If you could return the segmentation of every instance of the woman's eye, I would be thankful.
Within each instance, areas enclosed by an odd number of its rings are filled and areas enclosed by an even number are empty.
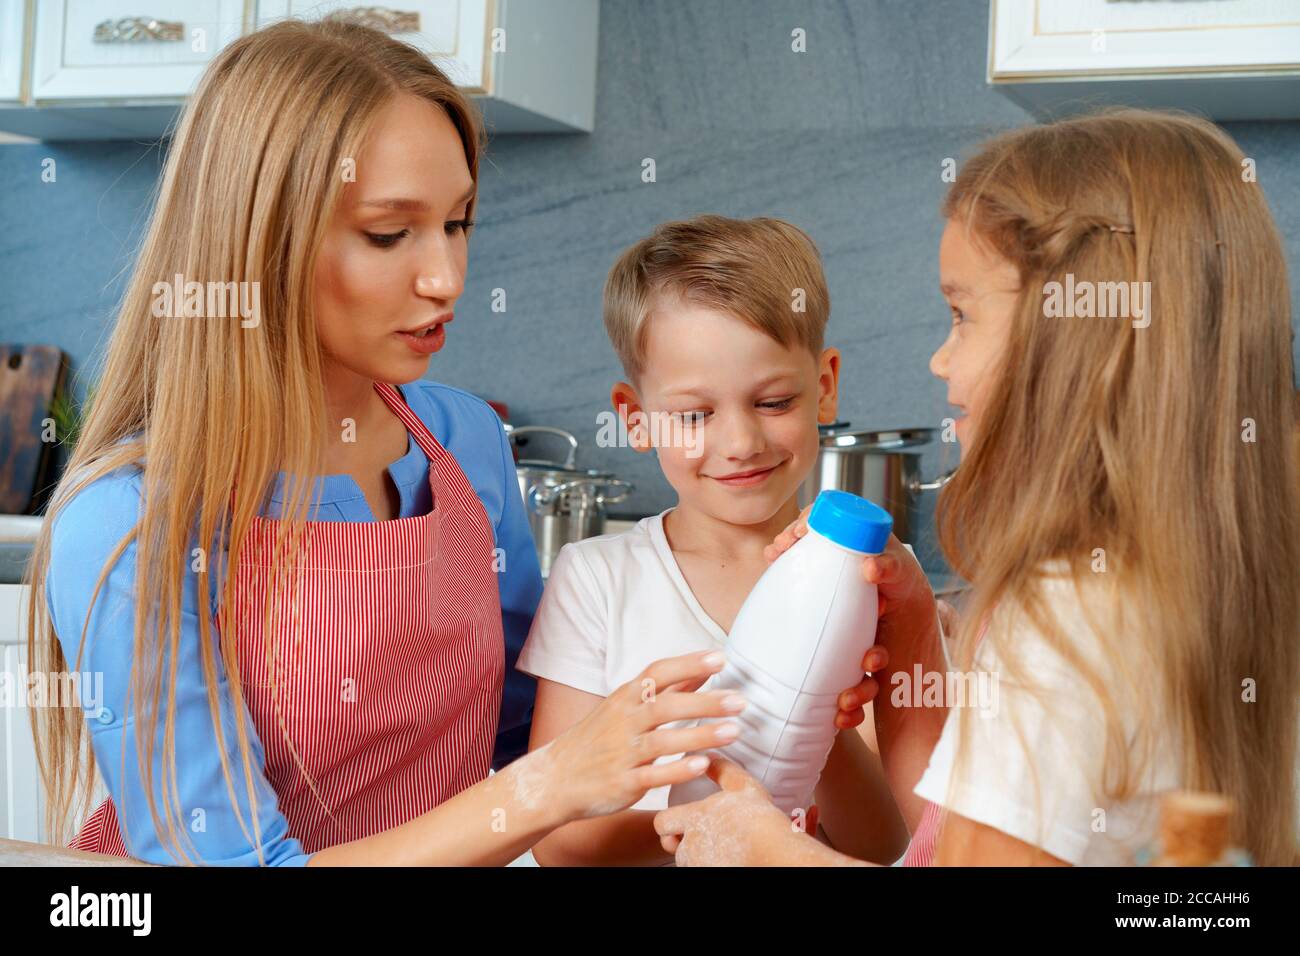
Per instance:
[[[464,219],[446,222],[445,229],[448,235],[453,235],[458,231],[462,231],[467,234],[472,229],[475,224],[474,220]]]
[[[776,410],[783,410],[788,408],[792,403],[794,399],[791,397],[785,399],[776,401],[759,403],[759,407]]]
[[[376,234],[367,232],[366,235],[372,244],[380,248],[389,248],[396,244],[399,240],[409,235],[409,229],[404,229],[399,232],[390,234]]]

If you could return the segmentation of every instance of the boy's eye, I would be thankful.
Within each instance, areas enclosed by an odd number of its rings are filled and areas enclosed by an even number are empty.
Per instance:
[[[396,244],[399,240],[409,235],[409,229],[404,229],[399,232],[390,234],[377,234],[366,232],[365,234],[372,244],[380,248],[390,248]]]
[[[448,235],[454,235],[457,231],[462,231],[468,234],[475,224],[474,220],[466,219],[450,221],[445,224],[445,230]]]
[[[794,399],[791,397],[784,399],[775,401],[759,403],[759,407],[776,410],[783,410],[789,407],[792,403]]]
[[[686,425],[697,425],[703,423],[708,413],[700,410],[672,413]]]

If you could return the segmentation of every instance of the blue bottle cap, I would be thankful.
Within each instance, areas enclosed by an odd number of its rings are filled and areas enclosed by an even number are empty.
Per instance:
[[[888,512],[865,498],[840,490],[824,490],[819,494],[812,507],[808,521],[809,527],[841,546],[861,553],[878,554],[884,550],[892,530],[893,519]]]

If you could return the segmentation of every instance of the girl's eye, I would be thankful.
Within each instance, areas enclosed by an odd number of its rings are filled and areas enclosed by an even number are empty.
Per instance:
[[[381,234],[365,233],[372,244],[380,248],[390,248],[394,245],[401,239],[409,235],[409,229],[404,229],[399,232],[391,234]]]
[[[472,229],[475,224],[474,220],[464,219],[446,222],[445,231],[450,235],[454,234],[458,231],[462,231],[467,234]]]
[[[783,410],[788,408],[793,402],[793,396],[782,400],[770,402],[759,403],[759,407],[776,410]]]
[[[959,325],[966,321],[966,317],[962,311],[954,308],[952,311],[954,325]]]

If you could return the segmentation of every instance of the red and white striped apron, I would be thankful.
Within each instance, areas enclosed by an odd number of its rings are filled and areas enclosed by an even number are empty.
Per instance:
[[[305,555],[273,638],[277,679],[274,694],[261,632],[265,588],[277,522],[255,515],[237,575],[233,614],[241,679],[252,721],[266,754],[265,774],[288,821],[288,831],[308,853],[387,830],[416,817],[487,776],[495,741],[504,678],[504,644],[492,529],[482,504],[452,455],[443,448],[390,384],[376,382],[374,387],[428,456],[433,509],[426,515],[371,522],[307,521]],[[70,846],[82,850],[128,856],[111,798],[94,811]],[[290,742],[320,793],[319,800],[293,757]],[[236,787],[242,786],[237,767],[232,767]]]

